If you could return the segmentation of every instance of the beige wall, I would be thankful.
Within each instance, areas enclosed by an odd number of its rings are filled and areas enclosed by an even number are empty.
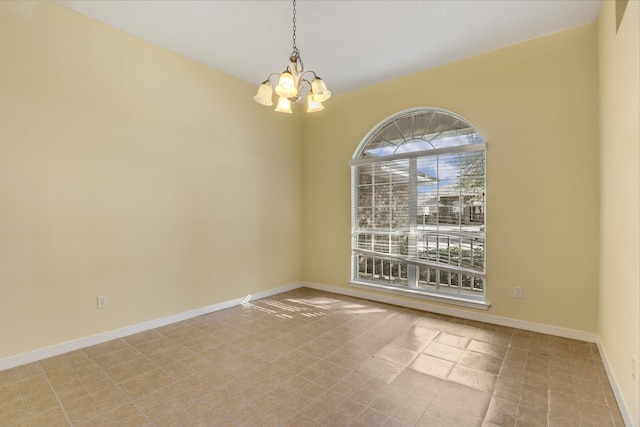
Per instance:
[[[460,114],[476,126],[488,140],[488,299],[492,306],[488,314],[598,333],[637,422],[638,383],[627,380],[631,354],[638,356],[638,184],[639,166],[636,98],[626,98],[638,85],[638,2],[631,2],[620,34],[614,38],[610,26],[611,2],[604,2],[599,24],[587,25],[332,98],[324,111],[311,115],[278,115],[250,101],[255,87],[48,2],[0,2],[0,359],[303,280],[346,288],[349,277],[350,177],[348,162],[361,139],[379,121],[400,110],[421,105],[444,108]],[[598,42],[600,47],[602,145],[598,145]],[[96,311],[96,295],[107,294],[109,309]],[[524,287],[524,299],[512,299],[513,286]],[[635,70],[626,62],[635,54]]]
[[[0,359],[18,354],[301,281],[302,194],[301,179],[301,116],[277,115],[251,101],[255,87],[49,2],[1,2],[0,14]],[[97,311],[96,296],[108,295],[109,308]]]
[[[346,288],[350,272],[350,172],[348,162],[362,138],[376,123],[398,111],[417,106],[439,107],[458,113],[477,127],[488,141],[487,180],[487,299],[492,305],[488,314],[590,332],[597,332],[599,215],[597,25],[590,24],[338,96],[327,103],[327,110],[304,119],[304,277],[306,281]],[[524,299],[513,299],[513,286],[523,286]],[[316,261],[317,269],[311,269],[311,261]]]
[[[640,83],[639,53],[640,49],[640,2],[629,1],[619,29],[616,35],[615,2],[603,1],[598,23],[599,35],[600,91],[601,214],[600,231],[601,246],[600,263],[599,332],[604,349],[635,426],[640,426],[640,316]],[[631,377],[631,358],[636,358],[636,380]]]

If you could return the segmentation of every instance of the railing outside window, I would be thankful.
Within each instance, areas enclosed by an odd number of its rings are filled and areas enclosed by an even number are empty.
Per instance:
[[[455,114],[440,109],[416,109],[399,113],[374,128],[360,144],[350,164],[352,169],[352,283],[398,291],[407,290],[412,293],[473,302],[485,302],[486,289],[485,248],[486,235],[485,172],[486,143],[477,130],[470,124]]]

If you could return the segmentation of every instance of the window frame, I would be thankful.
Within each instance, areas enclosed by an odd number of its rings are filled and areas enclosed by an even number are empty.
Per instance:
[[[361,141],[355,151],[349,164],[351,169],[351,268],[349,284],[352,286],[409,296],[473,308],[487,310],[490,306],[486,299],[486,163],[487,143],[478,130],[465,119],[454,113],[438,108],[420,107],[401,111],[386,118],[373,127]],[[482,211],[482,271],[465,271],[461,266],[437,265],[426,260],[422,263],[416,253],[407,253],[406,257],[391,254],[383,257],[372,249],[368,256],[355,240],[364,235],[370,235],[372,248],[375,247],[376,234],[382,236],[387,232],[391,236],[395,235],[393,224],[386,230],[373,228],[369,230],[358,226],[359,188],[364,186],[359,181],[358,166],[372,165],[372,179],[375,180],[375,164],[396,161],[408,161],[408,185],[407,216],[410,230],[405,233],[409,239],[418,239],[418,215],[419,203],[417,196],[420,185],[417,178],[418,169],[417,162],[430,158],[439,160],[440,156],[459,155],[482,151],[483,164]],[[463,130],[470,129],[475,141],[460,145],[437,148],[430,142],[437,140],[439,136],[428,141],[424,139],[424,133],[419,137],[404,138],[405,128],[401,129],[396,120],[411,117],[411,134],[415,135],[415,118],[418,114],[446,115],[464,125]],[[394,124],[404,141],[397,144],[393,154],[377,156],[365,153],[369,144],[390,124]],[[441,291],[439,282],[435,286],[435,290],[419,286],[422,265],[436,271],[437,282],[440,281],[440,271],[449,271],[456,274],[457,292]],[[377,262],[380,262],[379,268],[384,269],[384,263],[388,261],[389,277],[394,267],[394,258],[397,265],[398,281],[404,280],[407,284],[393,284],[375,280]],[[482,278],[482,294],[462,294],[460,280],[469,276]],[[424,141],[429,143],[432,148],[396,153],[405,142]],[[364,256],[368,271],[370,257],[372,261],[371,280],[360,277],[359,256]],[[437,231],[435,235],[436,240],[447,233]],[[404,264],[406,279],[399,277]],[[372,199],[372,209],[376,208],[376,202]],[[441,228],[439,218],[436,229]],[[447,278],[450,289],[452,280]],[[414,252],[417,244],[413,241]],[[458,203],[462,204],[461,194]],[[426,234],[423,227],[421,234]],[[470,253],[473,259],[473,248]]]

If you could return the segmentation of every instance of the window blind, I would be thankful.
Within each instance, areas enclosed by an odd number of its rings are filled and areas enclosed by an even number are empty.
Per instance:
[[[352,234],[353,280],[408,288],[429,292],[462,295],[474,299],[485,299],[485,143],[465,127],[462,133],[463,141],[473,143],[438,147],[435,136],[427,146],[423,140],[401,139],[389,140],[391,131],[416,135],[415,129],[402,129],[416,124],[415,118],[405,117],[381,127],[382,138],[376,133],[372,138],[374,148],[364,147],[360,156],[352,162]],[[373,155],[373,150],[378,150],[383,146],[395,148]],[[443,130],[437,133],[441,137],[452,138]],[[451,121],[459,125],[461,120]]]

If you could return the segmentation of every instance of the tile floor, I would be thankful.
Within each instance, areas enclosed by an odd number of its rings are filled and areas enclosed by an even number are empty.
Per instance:
[[[620,426],[624,425],[597,348],[594,344],[459,319],[302,288],[290,292],[5,371],[0,372],[0,426],[8,426],[308,426]]]

